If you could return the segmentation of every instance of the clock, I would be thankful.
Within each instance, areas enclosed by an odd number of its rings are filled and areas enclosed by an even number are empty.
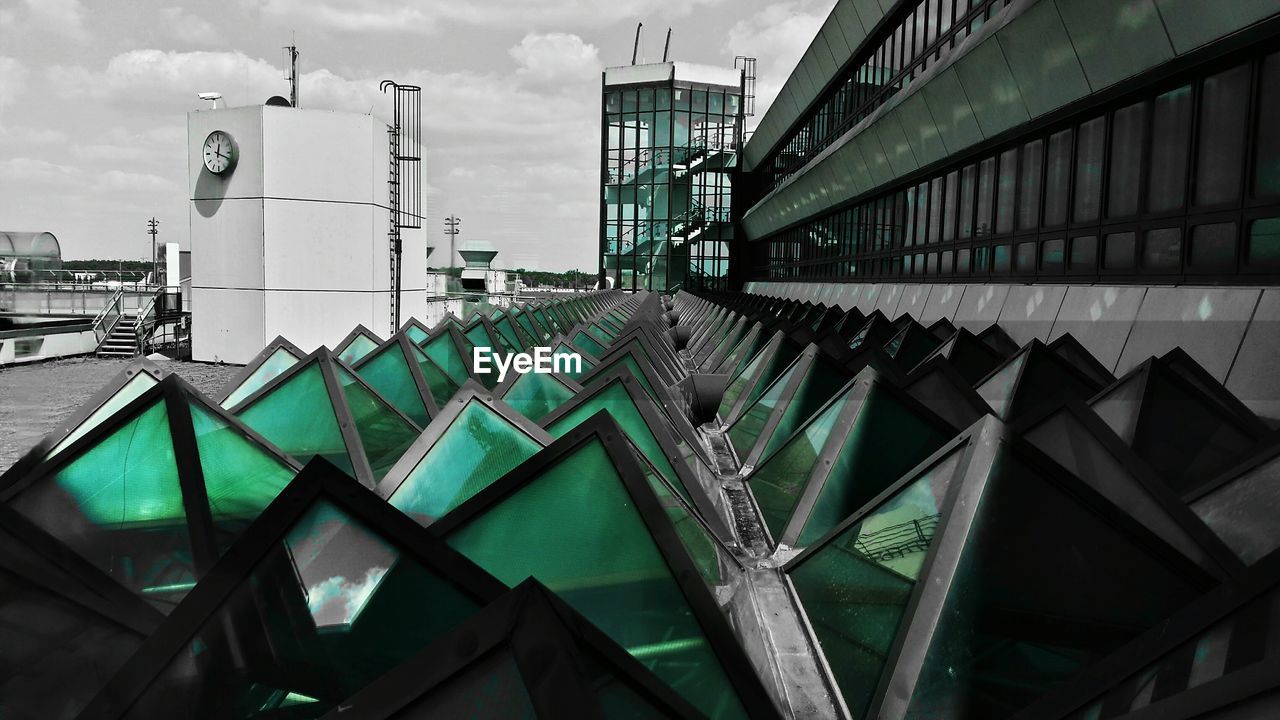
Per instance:
[[[226,131],[216,130],[209,134],[204,142],[202,151],[204,165],[211,173],[219,175],[229,173],[235,166],[238,154],[238,149],[232,137]]]

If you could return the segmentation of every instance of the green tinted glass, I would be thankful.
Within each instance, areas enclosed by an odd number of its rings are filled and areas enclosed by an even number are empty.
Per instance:
[[[538,716],[510,648],[502,647],[485,654],[429,692],[398,710],[397,715],[403,718],[500,718],[504,720],[537,720]]]
[[[749,485],[765,520],[775,540],[779,539],[812,472],[815,464],[847,401],[848,393],[832,403],[799,432],[776,453],[770,457],[749,476]]]
[[[574,380],[578,380],[593,369],[594,365],[584,357],[583,358],[579,351],[574,349],[567,344],[562,342],[554,348],[553,355],[558,354],[572,355],[578,358],[578,362],[569,363],[567,368],[560,370],[564,375]]]
[[[260,717],[289,706],[288,717],[316,718],[461,623],[478,610],[478,604],[446,577],[422,564],[326,500],[317,501],[266,555],[152,683],[128,713],[129,718],[174,717]]]
[[[540,308],[529,311],[534,319],[544,330],[544,339],[550,339],[552,333],[559,332],[560,328],[556,323],[554,317]]]
[[[816,541],[943,445],[950,438],[934,425],[923,420],[881,387],[873,385],[868,392],[830,470],[796,544],[804,546]]]
[[[455,393],[459,390],[459,386],[450,378],[448,374],[425,355],[421,350],[414,348],[413,353],[415,359],[418,363],[419,369],[425,380],[437,407],[443,407]]]
[[[251,395],[276,377],[280,375],[297,363],[299,359],[286,349],[282,347],[277,349],[237,387],[220,404],[225,408],[231,408]]]
[[[615,336],[603,328],[598,324],[593,324],[587,327],[587,333],[597,340],[603,346],[609,346],[613,341]]]
[[[420,393],[399,343],[394,343],[385,347],[361,365],[357,372],[368,384],[398,409],[421,426],[425,426],[430,421],[430,415]]]
[[[541,447],[535,440],[481,402],[473,399],[430,448],[389,498],[391,504],[424,525],[444,515],[537,452]]]
[[[319,365],[312,363],[237,414],[243,422],[303,465],[316,455],[322,457],[347,473],[354,475],[354,470],[341,434]]]
[[[1014,358],[975,388],[978,394],[984,399],[995,414],[999,417],[1005,417],[1010,407],[1018,377],[1029,353],[1023,352]]]
[[[662,403],[659,396],[643,371],[640,365],[632,355],[628,353],[617,359],[600,365],[600,370],[594,373],[594,377],[601,377],[609,374],[610,369],[617,367],[625,367],[629,369],[649,397],[661,408]]]
[[[508,317],[503,317],[495,319],[493,324],[503,338],[507,341],[511,348],[516,348],[523,349],[526,345]]]
[[[573,344],[577,345],[590,354],[598,358],[606,353],[606,348],[585,332],[579,331],[572,340]]]
[[[507,390],[502,399],[526,417],[536,422],[553,410],[573,397],[573,392],[553,375],[540,373],[526,373],[519,376]]]
[[[225,549],[232,538],[265,509],[294,477],[294,471],[231,424],[196,403],[189,404],[208,501],[215,524],[220,534],[219,545]]]
[[[430,335],[427,331],[417,325],[410,325],[405,332],[407,336],[413,344],[417,345],[423,342]]]
[[[863,520],[832,538],[787,573],[813,628],[831,671],[854,718],[865,717],[936,529],[945,493],[960,456],[957,452],[873,510]]]
[[[468,370],[470,358],[464,358],[455,344],[450,333],[444,333],[429,341],[422,346],[423,351],[433,362],[443,370],[456,385],[463,385],[470,377]]]
[[[531,576],[539,580],[711,718],[741,717],[745,714],[724,671],[601,443],[593,440],[451,533],[446,541],[511,587]]]
[[[718,412],[723,419],[733,408],[743,391],[750,387],[766,362],[768,353],[762,351],[754,356],[740,373],[731,379],[722,397],[722,401],[719,407]]]
[[[377,348],[378,344],[375,340],[364,334],[360,334],[353,338],[349,344],[337,355],[339,359],[348,364],[353,364],[360,360]]]
[[[835,370],[818,355],[808,367],[805,374],[792,398],[783,408],[778,422],[766,440],[761,456],[767,455],[775,450],[793,434],[799,425],[816,412],[845,382],[847,378]]]
[[[463,334],[477,347],[495,348],[495,341],[490,336],[485,326],[478,322]],[[501,345],[497,347],[501,350]]]
[[[729,429],[728,437],[740,458],[746,458],[760,438],[768,420],[781,403],[783,394],[797,368],[797,364],[793,364],[753,403],[745,410]]]
[[[50,480],[33,484],[9,501],[14,508],[128,588],[163,607],[175,603],[189,590],[193,581],[190,540],[167,412],[163,398],[159,399],[66,464]]]
[[[345,399],[349,407],[375,481],[380,480],[418,436],[418,431],[380,400],[345,369],[337,368],[337,377]]]
[[[632,444],[631,449],[644,473],[650,487],[659,501],[679,538],[711,590],[725,583],[721,570],[732,562],[721,557],[722,550],[709,531],[701,523],[677,492],[673,492],[648,459]]]
[[[534,325],[527,312],[520,312],[514,316],[521,328],[525,330],[529,337],[538,340],[543,340],[543,335]]]
[[[47,460],[71,445],[77,440],[155,385],[157,381],[148,373],[140,372],[126,383],[49,451],[45,456]]]
[[[659,473],[677,488],[686,500],[690,500],[689,490],[685,488],[680,477],[669,461],[663,449],[621,381],[613,380],[609,385],[557,419],[545,429],[554,437],[561,437],[601,410],[606,410],[632,442],[655,467]]]

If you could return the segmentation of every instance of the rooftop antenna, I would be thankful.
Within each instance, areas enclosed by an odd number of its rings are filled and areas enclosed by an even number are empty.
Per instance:
[[[631,62],[631,65],[636,65],[638,50],[643,22],[638,22],[633,49],[633,54]]]
[[[296,108],[298,105],[298,62],[299,52],[296,44],[292,44],[283,48],[287,56],[287,61],[288,69],[286,77],[289,81],[290,85],[290,105]]]
[[[662,62],[666,63],[668,59],[669,50],[672,32],[672,28],[669,27],[666,36],[666,42],[665,40]]]

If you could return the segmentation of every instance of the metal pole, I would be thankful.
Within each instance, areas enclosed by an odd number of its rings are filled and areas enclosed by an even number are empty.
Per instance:
[[[663,57],[663,61],[664,63],[668,61],[668,57],[671,38],[672,30],[669,26],[664,46]]]
[[[153,216],[147,223],[149,229],[147,233],[151,235],[152,255],[152,284],[156,284],[158,279],[157,259],[157,238],[159,221]]]
[[[631,65],[635,65],[637,60],[638,52],[638,47],[640,39],[641,31],[644,23],[640,22],[637,27],[633,49],[633,54],[631,62]]]

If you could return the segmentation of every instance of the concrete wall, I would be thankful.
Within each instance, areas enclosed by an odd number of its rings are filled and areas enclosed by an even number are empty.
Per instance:
[[[1274,424],[1280,420],[1280,373],[1275,370],[1280,357],[1280,288],[1216,287],[1168,287],[1051,285],[752,282],[747,289],[758,294],[833,304],[846,309],[856,307],[866,314],[877,308],[893,320],[905,313],[926,324],[945,317],[958,326],[978,330],[996,322],[1021,344],[1037,338],[1047,342],[1069,332],[1118,377],[1152,356],[1180,346],[1243,402]]]
[[[97,347],[97,339],[93,329],[74,332],[53,332],[44,335],[38,331],[33,331],[28,334],[20,332],[9,332],[0,337],[0,367],[70,356],[94,353]],[[28,348],[35,348],[35,352],[25,351],[22,357],[17,357],[16,351],[19,343],[25,343]]]
[[[282,334],[307,352],[341,337],[358,323],[385,337],[392,333],[388,189],[388,127],[373,116],[283,107],[250,107],[192,112],[188,116],[193,329],[193,358],[200,361],[248,362],[270,339]],[[407,230],[402,234],[402,320],[425,310],[427,253],[424,230]],[[233,135],[239,150],[237,167],[219,177],[203,167],[201,147],[209,132],[221,129]]]

